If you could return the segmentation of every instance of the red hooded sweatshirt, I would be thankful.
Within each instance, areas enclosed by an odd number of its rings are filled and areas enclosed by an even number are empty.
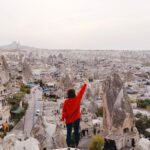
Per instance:
[[[67,124],[70,123],[74,122],[75,121],[80,118],[81,114],[80,113],[80,107],[81,101],[85,91],[87,85],[85,84],[83,84],[80,90],[75,98],[69,98],[64,101],[64,104],[62,114],[62,121],[64,121],[65,120]]]

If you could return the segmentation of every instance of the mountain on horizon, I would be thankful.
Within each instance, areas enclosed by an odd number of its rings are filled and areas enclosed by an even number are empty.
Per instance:
[[[7,45],[0,46],[0,49],[3,50],[37,50],[40,48],[31,47],[29,46],[21,45],[20,42],[17,41],[13,41],[13,42]]]

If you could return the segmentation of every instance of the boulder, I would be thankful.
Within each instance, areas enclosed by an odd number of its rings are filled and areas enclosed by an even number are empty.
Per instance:
[[[135,150],[150,150],[150,141],[148,139],[142,138],[141,138],[137,144],[135,148]]]

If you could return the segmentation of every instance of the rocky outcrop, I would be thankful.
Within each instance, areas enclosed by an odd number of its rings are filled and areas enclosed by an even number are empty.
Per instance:
[[[104,129],[106,133],[112,132],[119,133],[117,134],[123,133],[124,129],[128,129],[130,130],[134,125],[133,112],[129,101],[128,96],[124,87],[123,88],[123,83],[119,75],[114,73],[114,74],[106,79],[103,84],[103,94],[104,112],[104,119],[103,123],[104,125]]]
[[[72,81],[69,75],[67,73],[65,76],[64,74],[64,78],[63,76],[61,80],[62,86],[65,88],[63,89],[68,89],[73,87]]]
[[[129,82],[134,80],[135,79],[134,74],[132,71],[128,71],[126,74],[125,79],[126,82]]]
[[[9,80],[9,70],[8,65],[4,57],[5,56],[0,56],[0,84],[4,84],[8,82]]]
[[[61,128],[57,125],[56,128],[55,136],[53,137],[54,141],[53,149],[54,148],[60,148],[68,146],[66,145],[66,141],[65,136]]]
[[[32,72],[30,67],[26,60],[25,59],[22,65],[22,69],[23,77],[25,81],[30,81],[32,78]]]
[[[38,117],[38,118],[35,125],[32,130],[32,136],[38,140],[40,144],[41,148],[42,149],[46,148],[48,149],[52,149],[57,148],[66,147],[65,135],[64,134],[62,131],[62,130],[58,125],[49,123],[46,123],[42,117]]]
[[[20,133],[20,135],[17,134],[17,135],[13,133],[9,133],[11,134],[8,134],[4,137],[2,145],[2,149],[5,150],[30,150],[28,149],[35,150],[40,150],[39,143],[36,139],[32,137],[26,138],[25,139],[23,133]]]
[[[114,142],[114,146],[119,150],[123,149],[127,147],[130,149],[131,148],[135,146],[139,139],[139,134],[134,124],[134,118],[132,109],[129,100],[126,90],[122,81],[119,75],[115,73],[114,74],[106,79],[103,84],[103,106],[104,110],[103,115],[103,123],[105,140],[105,144],[104,149],[109,150],[112,145],[109,143]]]
[[[150,141],[148,139],[142,138],[141,138],[137,144],[135,148],[135,150],[150,150]]]
[[[45,126],[44,126],[42,117],[38,117],[36,123],[33,128],[31,132],[31,135],[39,141],[41,148],[42,148],[46,147],[46,141],[45,143],[46,139],[46,135]]]

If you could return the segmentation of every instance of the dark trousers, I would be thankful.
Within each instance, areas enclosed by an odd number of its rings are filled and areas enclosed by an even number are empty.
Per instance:
[[[70,147],[71,141],[72,128],[74,128],[74,133],[75,141],[75,145],[78,146],[80,138],[79,130],[80,126],[79,128],[80,123],[80,119],[79,119],[75,121],[66,125],[67,129],[67,136],[66,140],[68,147]]]

